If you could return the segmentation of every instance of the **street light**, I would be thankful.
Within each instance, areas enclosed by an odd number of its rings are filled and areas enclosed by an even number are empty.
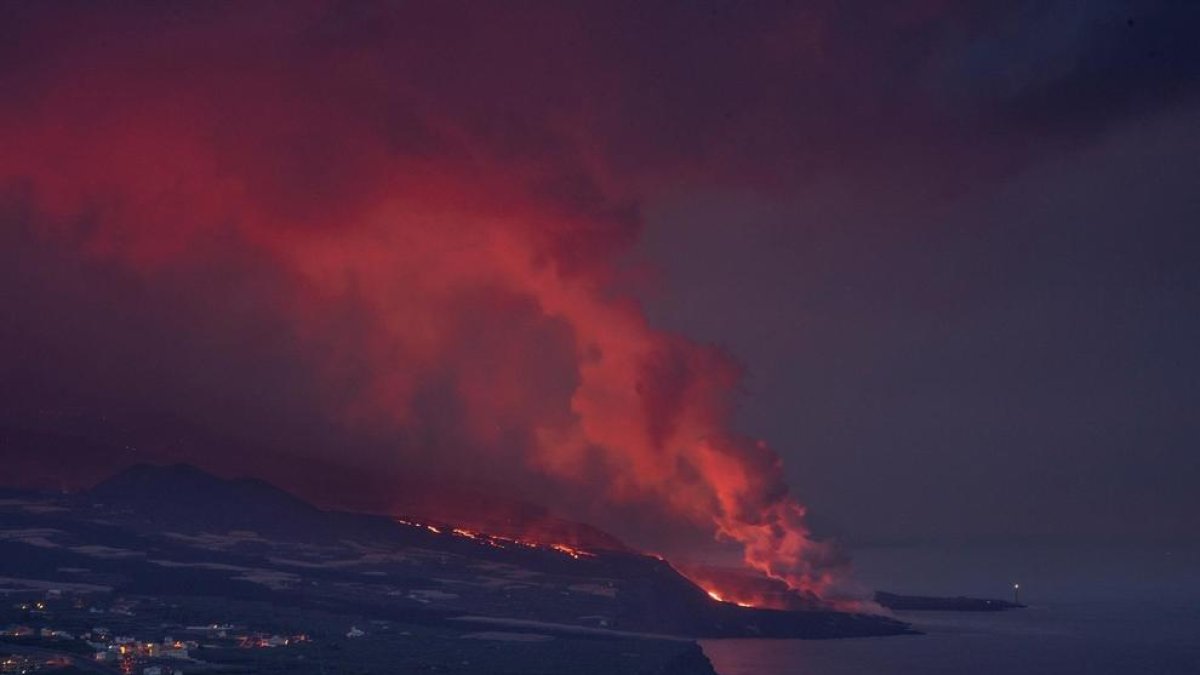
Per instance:
[[[1020,584],[1018,583],[1013,583],[1014,597],[1014,604],[1020,604],[1019,598],[1019,594]]]

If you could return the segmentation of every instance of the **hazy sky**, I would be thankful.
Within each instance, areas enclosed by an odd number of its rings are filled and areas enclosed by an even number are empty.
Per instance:
[[[662,261],[666,288],[648,302],[653,317],[699,338],[724,342],[748,364],[747,396],[738,419],[760,432],[788,458],[787,477],[829,527],[855,538],[931,535],[1061,534],[1094,537],[1193,537],[1200,532],[1200,417],[1196,416],[1200,392],[1200,275],[1195,258],[1200,249],[1200,136],[1195,109],[1180,109],[1122,125],[1075,152],[1045,159],[1011,176],[981,183],[950,197],[893,193],[834,181],[769,204],[740,192],[686,197],[655,210],[643,245],[646,257]]]

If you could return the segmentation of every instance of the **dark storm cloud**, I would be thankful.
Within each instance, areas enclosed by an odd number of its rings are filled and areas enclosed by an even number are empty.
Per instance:
[[[1200,72],[1200,47],[1194,39],[1194,28],[1200,20],[1200,6],[1183,2],[1153,3],[1087,3],[1076,6],[1031,8],[1028,13],[1039,28],[1034,39],[1021,40],[1016,26],[1006,31],[1012,47],[1045,59],[1026,58],[1018,80],[1024,84],[1008,95],[1009,113],[1019,121],[1054,132],[1092,132],[1110,122],[1186,102],[1196,96]],[[993,64],[982,80],[995,83],[1004,80],[1004,70]]]
[[[230,86],[230,114],[279,114],[271,171],[288,203],[310,192],[316,205],[358,184],[356,149],[319,132],[346,121],[339,110],[352,105],[356,129],[385,139],[397,153],[468,159],[482,147],[491,156],[543,165],[548,192],[575,204],[605,181],[672,180],[703,175],[754,182],[838,169],[867,168],[905,159],[934,172],[1027,159],[1040,147],[1030,140],[1095,133],[1104,124],[1195,96],[1200,58],[1190,32],[1199,11],[1188,3],[947,3],[917,0],[893,3],[614,3],[485,5],[446,3],[260,3],[233,11],[218,5],[165,3],[106,8],[66,3],[9,3],[6,73],[10,100],[19,102],[64,73],[87,79],[88,67],[69,58],[119,53],[120,69],[165,84],[195,76],[236,81],[245,66],[265,67],[270,76],[300,84],[308,97],[304,126],[291,125],[286,110],[266,110],[250,89]],[[471,134],[468,145],[443,123],[448,119]]]

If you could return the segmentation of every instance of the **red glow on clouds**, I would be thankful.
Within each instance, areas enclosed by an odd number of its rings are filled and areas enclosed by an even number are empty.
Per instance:
[[[135,273],[149,285],[170,274],[220,275],[222,261],[251,252],[273,267],[285,291],[278,308],[326,385],[328,415],[382,434],[422,426],[429,413],[416,404],[433,382],[448,390],[456,408],[455,433],[480,452],[507,452],[528,470],[596,490],[605,501],[652,505],[658,517],[710,528],[715,537],[741,545],[746,565],[803,593],[822,594],[835,581],[836,559],[808,534],[802,505],[786,492],[778,456],[767,445],[731,431],[732,404],[742,372],[725,352],[652,327],[634,300],[616,292],[620,258],[638,236],[634,180],[616,180],[593,150],[588,118],[593,99],[523,113],[522,123],[496,132],[493,108],[440,91],[419,51],[407,44],[326,45],[311,34],[309,13],[275,9],[233,19],[216,13],[144,27],[133,40],[108,40],[101,25],[36,25],[57,56],[29,66],[30,80],[0,112],[0,181],[29,205],[42,238]],[[527,66],[518,53],[509,75]]]

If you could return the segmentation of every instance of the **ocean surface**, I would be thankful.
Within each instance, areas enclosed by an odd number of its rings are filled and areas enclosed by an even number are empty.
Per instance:
[[[872,548],[854,552],[858,577],[872,587],[902,593],[1012,598],[1012,584],[1019,581],[1025,609],[991,613],[914,612],[895,614],[925,633],[919,636],[818,641],[768,640],[714,640],[701,643],[719,675],[934,675],[1065,674],[1126,675],[1133,674],[1200,675],[1200,547],[1155,546],[1133,547],[947,544]]]

